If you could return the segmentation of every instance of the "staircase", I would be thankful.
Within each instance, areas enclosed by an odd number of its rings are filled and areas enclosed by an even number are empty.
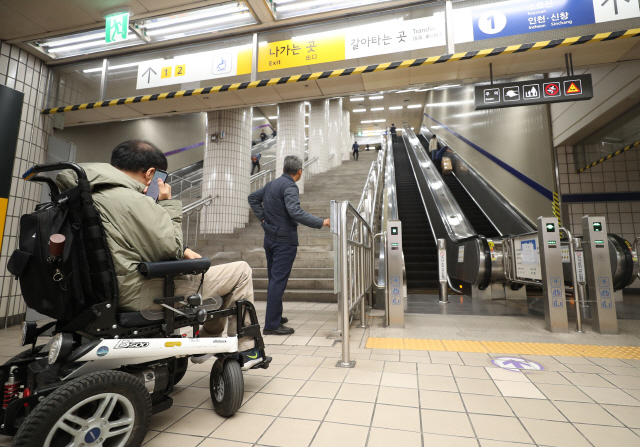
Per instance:
[[[287,301],[336,302],[336,297],[333,291],[333,238],[327,227],[317,230],[300,225],[298,229],[299,243],[298,251],[283,299]],[[264,233],[257,218],[251,212],[249,224],[245,228],[237,229],[232,233],[201,236],[197,244],[190,247],[202,255],[210,258],[215,265],[242,260],[247,262],[253,269],[254,300],[266,300],[268,282],[267,263],[263,247]],[[305,192],[300,196],[302,209],[321,218],[329,218],[330,200],[342,201],[348,200],[356,207],[360,198],[370,166],[377,156],[377,151],[361,152],[358,161],[343,161],[342,165],[321,174],[317,174],[305,182]]]

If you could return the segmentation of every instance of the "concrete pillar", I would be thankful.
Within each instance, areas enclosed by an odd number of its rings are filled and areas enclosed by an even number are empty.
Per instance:
[[[349,160],[351,155],[351,145],[354,144],[349,142],[350,138],[350,112],[347,110],[342,110],[342,146],[342,161]]]
[[[330,161],[330,167],[335,167],[342,164],[342,144],[343,140],[342,133],[342,98],[330,100],[329,107],[330,110],[329,115],[329,139],[330,155],[334,154]]]
[[[294,155],[300,157],[304,162],[305,138],[305,104],[302,102],[283,103],[278,105],[278,133],[276,157],[276,176],[280,176],[282,172],[284,163],[284,158],[288,155]],[[302,178],[297,184],[301,195],[304,191],[304,180]]]
[[[202,197],[220,195],[213,200],[210,206],[204,207],[201,219],[201,232],[206,234],[219,233],[232,233],[235,228],[242,228],[248,223],[249,215],[249,209],[247,198],[250,192],[249,176],[251,168],[251,160],[252,111],[251,107],[244,107],[235,109],[207,112],[207,133],[205,141],[205,149],[203,175]],[[211,138],[214,133],[218,135],[217,142],[212,142]],[[224,131],[224,138],[219,137]]]
[[[309,138],[308,142],[309,158],[319,157],[316,163],[315,173],[320,173],[329,170],[329,157],[330,153],[329,138],[329,128],[330,110],[328,98],[311,101],[309,121]]]

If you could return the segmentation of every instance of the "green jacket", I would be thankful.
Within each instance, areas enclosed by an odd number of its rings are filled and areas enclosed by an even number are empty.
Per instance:
[[[119,286],[119,311],[137,311],[150,304],[148,294],[152,282],[158,283],[158,280],[146,280],[137,270],[138,264],[142,262],[183,259],[182,206],[181,200],[165,200],[157,203],[152,199],[142,194],[145,186],[109,164],[103,163],[80,164],[84,169],[91,184],[93,200],[102,220],[111,254],[113,259]],[[75,186],[77,177],[73,171],[67,170],[58,174],[56,181],[62,190]],[[158,289],[159,284],[154,284],[153,289]]]

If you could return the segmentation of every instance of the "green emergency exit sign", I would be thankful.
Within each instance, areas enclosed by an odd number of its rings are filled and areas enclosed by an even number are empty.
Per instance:
[[[111,15],[106,17],[105,36],[105,42],[108,43],[123,41],[127,40],[128,34],[129,16],[129,12],[124,12]]]

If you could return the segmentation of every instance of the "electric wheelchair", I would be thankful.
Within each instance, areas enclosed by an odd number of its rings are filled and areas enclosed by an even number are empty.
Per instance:
[[[238,354],[238,338],[251,336],[262,360],[250,368],[268,368],[271,358],[267,356],[255,309],[250,301],[238,301],[233,308],[221,309],[221,297],[204,298],[198,293],[187,296],[174,296],[174,278],[184,275],[204,275],[210,266],[210,259],[202,259],[141,263],[137,271],[147,278],[164,278],[164,297],[155,299],[155,312],[118,312],[117,282],[100,217],[93,204],[90,185],[84,170],[73,162],[35,165],[23,175],[23,180],[47,183],[51,191],[51,201],[37,206],[34,213],[22,216],[19,246],[9,260],[8,270],[19,278],[23,296],[28,306],[54,319],[40,327],[34,322],[24,322],[21,329],[21,344],[30,348],[0,366],[0,383],[4,384],[3,406],[0,410],[0,434],[14,436],[14,447],[88,447],[96,445],[111,447],[138,447],[144,439],[151,415],[170,408],[173,402],[170,393],[186,373],[190,356],[212,354],[216,357],[210,376],[210,394],[215,411],[224,418],[233,415],[242,404],[244,385],[242,370],[243,356]],[[205,321],[236,316],[238,336],[222,338],[198,338],[199,329]],[[41,173],[73,168],[79,181],[76,187],[60,192],[54,181]],[[46,345],[37,345],[38,337],[51,329],[55,335]],[[193,328],[193,338],[178,334],[180,328]]]

